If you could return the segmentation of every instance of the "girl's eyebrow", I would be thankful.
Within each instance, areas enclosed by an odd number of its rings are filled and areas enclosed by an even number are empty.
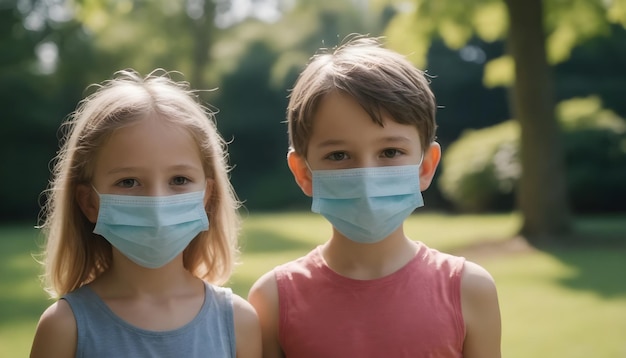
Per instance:
[[[136,171],[139,168],[135,167],[116,167],[105,173],[105,174],[109,175],[123,173]]]
[[[202,170],[204,169],[202,165],[186,164],[179,164],[170,167],[167,169],[176,170]]]
[[[135,172],[139,171],[146,170],[146,168],[137,166],[127,166],[123,167],[116,167],[105,173],[109,175],[124,173]],[[168,167],[167,170],[181,171],[190,170],[203,170],[203,167],[201,165],[197,165],[184,163],[183,164],[179,164]]]

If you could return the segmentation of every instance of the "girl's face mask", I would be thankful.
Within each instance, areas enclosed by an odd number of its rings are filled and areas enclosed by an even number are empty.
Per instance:
[[[209,223],[204,204],[205,191],[203,191],[167,196],[134,196],[126,195],[98,194],[100,199],[99,211],[94,233],[101,235],[128,258],[139,265],[149,268],[157,268],[163,266],[171,261],[184,250],[197,234],[208,229]]]

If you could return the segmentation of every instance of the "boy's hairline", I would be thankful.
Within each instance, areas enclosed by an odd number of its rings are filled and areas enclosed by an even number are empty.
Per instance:
[[[420,145],[421,149],[425,150],[431,146],[437,139],[436,134],[424,142],[421,137],[422,134],[422,130],[417,122],[405,123],[401,122],[379,103],[372,103],[372,107],[377,107],[377,110],[380,111],[380,117],[377,119],[363,104],[356,95],[338,87],[334,87],[329,90],[318,93],[316,104],[316,107],[329,95],[334,93],[338,93],[349,96],[353,99],[356,100],[360,107],[366,111],[370,120],[374,123],[383,127],[385,118],[387,118],[398,124],[407,124],[416,128],[420,139]],[[309,130],[306,136],[303,137],[304,141],[301,146],[304,150],[304,153],[298,150],[299,145],[295,145],[297,138],[290,133],[289,140],[288,153],[293,152],[305,158],[308,156],[308,149],[318,109],[316,108],[310,112],[309,126]],[[305,121],[304,118],[294,118],[290,115],[287,122],[292,126],[294,121]]]

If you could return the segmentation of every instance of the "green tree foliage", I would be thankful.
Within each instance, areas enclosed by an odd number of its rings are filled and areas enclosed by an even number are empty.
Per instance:
[[[105,54],[110,59],[107,77],[114,71],[123,68],[131,67],[142,73],[147,73],[156,68],[182,72],[195,88],[206,88],[204,74],[208,69],[209,52],[216,29],[213,20],[215,16],[215,5],[213,1],[124,0],[74,0],[76,18],[90,35],[93,42],[99,53]]]
[[[33,1],[16,2],[5,2],[0,9],[0,114],[4,126],[0,133],[0,177],[11,178],[19,174],[19,180],[15,180],[0,189],[0,217],[6,220],[36,217],[39,210],[39,195],[46,187],[49,177],[49,163],[57,148],[57,129],[65,116],[73,110],[75,103],[68,103],[66,96],[73,99],[80,96],[83,89],[81,68],[89,68],[90,47],[76,23],[65,19],[63,15],[63,7],[55,2]]]
[[[392,47],[411,53],[411,57],[418,66],[426,67],[426,59],[432,39],[440,38],[451,49],[460,49],[475,36],[487,42],[492,42],[506,39],[510,20],[507,14],[507,6],[504,0],[476,0],[469,2],[442,0],[437,1],[429,0],[397,1],[377,0],[379,6],[395,5],[398,10],[386,31]],[[546,28],[547,57],[552,65],[566,61],[577,46],[597,36],[606,36],[616,30],[610,24],[616,24],[626,28],[626,1],[622,0],[605,1],[601,0],[543,0],[542,5],[545,14],[543,22]],[[513,70],[512,63],[505,60],[509,54],[488,59],[496,64],[492,67],[488,63],[484,81],[495,85],[512,84],[513,78]]]
[[[507,84],[514,78],[511,105],[521,129],[520,143],[522,176],[517,191],[518,204],[524,217],[522,232],[532,241],[539,242],[549,236],[562,236],[570,231],[569,209],[564,173],[565,167],[558,125],[554,117],[554,84],[548,61],[555,63],[566,59],[576,45],[596,35],[608,32],[610,21],[626,25],[626,8],[623,1],[604,2],[599,0],[593,1],[523,0],[482,0],[470,2],[418,0],[411,2],[414,6],[399,13],[389,26],[388,33],[394,41],[392,45],[402,49],[416,48],[414,60],[422,66],[432,38],[439,35],[450,48],[462,47],[475,35],[491,42],[506,37],[509,58],[497,58],[486,66],[485,82],[491,84]]]
[[[246,47],[246,51],[236,64],[236,70],[223,77],[222,86],[215,93],[216,99],[210,101],[219,108],[218,119],[219,130],[226,138],[231,140],[229,147],[230,158],[234,166],[232,173],[233,184],[248,209],[255,209],[259,208],[274,209],[289,205],[292,199],[300,196],[286,165],[286,141],[283,121],[286,105],[286,98],[282,87],[276,88],[271,87],[271,68],[277,57],[266,42],[257,41]]]
[[[611,35],[594,37],[571,51],[570,59],[555,66],[556,89],[557,99],[562,100],[575,97],[582,97],[597,94],[601,97],[605,107],[610,108],[623,117],[626,117],[626,101],[624,101],[624,85],[626,81],[626,34],[626,29],[620,25],[612,25],[611,30]]]

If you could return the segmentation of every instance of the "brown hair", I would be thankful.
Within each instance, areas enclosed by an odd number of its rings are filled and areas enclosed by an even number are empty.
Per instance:
[[[335,91],[340,91],[356,99],[376,124],[383,125],[382,113],[386,113],[397,123],[415,125],[419,132],[422,149],[426,150],[435,139],[436,124],[435,119],[436,106],[435,99],[424,72],[414,67],[405,57],[394,51],[383,48],[379,39],[363,36],[355,36],[349,38],[342,44],[331,50],[321,48],[319,53],[314,55],[299,76],[291,93],[287,111],[287,118],[290,148],[306,158],[308,144],[314,123],[313,118],[320,102],[326,94]]]

